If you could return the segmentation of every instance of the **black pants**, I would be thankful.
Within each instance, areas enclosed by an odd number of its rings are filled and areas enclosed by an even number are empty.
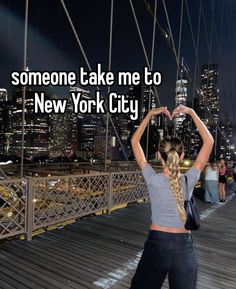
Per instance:
[[[132,280],[130,289],[157,289],[161,288],[167,274],[168,276],[170,289],[196,289],[197,267],[196,257],[192,234],[184,233],[169,233],[151,230],[145,244],[143,253],[135,274]]]

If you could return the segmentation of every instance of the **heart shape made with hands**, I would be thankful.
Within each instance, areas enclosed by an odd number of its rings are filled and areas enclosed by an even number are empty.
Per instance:
[[[166,108],[168,107],[163,107],[161,112],[165,114],[169,119],[170,120],[174,120],[172,119],[178,115],[178,114],[182,114],[187,113],[189,108],[186,107],[182,105],[180,105],[174,109],[172,113]]]

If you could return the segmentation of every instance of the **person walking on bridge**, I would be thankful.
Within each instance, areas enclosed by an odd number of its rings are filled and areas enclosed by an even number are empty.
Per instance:
[[[131,140],[132,148],[138,164],[142,171],[148,190],[151,204],[152,222],[147,239],[144,246],[144,250],[135,273],[132,279],[130,289],[160,289],[168,273],[169,285],[171,289],[195,289],[197,277],[197,263],[193,238],[191,231],[185,229],[186,215],[184,204],[184,200],[191,198],[192,192],[194,187],[198,181],[201,172],[204,168],[210,155],[214,143],[214,139],[204,124],[196,114],[193,109],[180,105],[171,114],[166,107],[155,108],[150,111],[136,130]],[[162,163],[163,169],[162,173],[156,173],[150,164],[148,164],[141,146],[140,141],[146,127],[152,116],[162,114],[162,113],[171,119],[177,115],[184,114],[191,116],[203,140],[203,144],[194,164],[185,174],[188,180],[188,189],[186,189],[185,178],[180,172],[180,163],[184,156],[184,149],[182,141],[178,138],[174,137],[165,137],[160,140],[157,154],[159,159]]]
[[[224,159],[220,159],[219,166],[219,192],[220,202],[225,202],[225,194],[226,196],[225,189],[225,185],[227,182],[227,176],[228,168],[226,163]]]
[[[217,203],[219,200],[219,187],[218,183],[219,177],[219,169],[217,164],[215,163],[211,163],[210,165],[205,168],[205,200],[206,202],[210,201],[212,203]]]

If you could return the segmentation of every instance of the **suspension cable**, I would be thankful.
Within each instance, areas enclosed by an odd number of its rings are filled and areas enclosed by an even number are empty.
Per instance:
[[[23,178],[24,174],[24,143],[25,125],[25,102],[26,90],[26,86],[23,87],[22,104],[22,125],[21,144],[21,162],[20,173],[20,177]],[[28,34],[28,24],[29,0],[26,0],[25,3],[25,16],[24,35],[24,51],[23,70],[25,71],[27,67],[27,52]]]
[[[192,96],[192,100],[191,105],[192,103],[192,109],[194,105],[194,100],[196,88],[197,69],[197,68],[199,69],[198,55],[199,45],[200,35],[201,19],[202,0],[200,0],[199,6],[198,21],[197,39],[196,50],[196,55],[194,69],[194,78],[193,87]]]
[[[182,0],[181,3],[180,21],[179,29],[179,33],[178,48],[178,63],[180,63],[180,53],[181,49],[182,35],[182,30],[183,16],[184,0]],[[176,74],[176,83],[177,83],[180,73],[180,72],[177,65]],[[182,76],[180,80],[181,82],[180,87],[182,90],[183,95],[185,94],[182,81]],[[174,136],[176,133],[176,122],[174,122]],[[177,98],[177,89],[174,91],[176,92],[175,97],[176,100]]]
[[[208,74],[209,72],[211,60],[212,46],[213,33],[214,17],[215,1],[216,0],[213,0],[212,13],[211,25],[210,32],[210,36],[209,49],[208,64]],[[209,74],[207,78],[206,91],[206,96],[207,94],[209,83]]]
[[[151,66],[148,58],[147,53],[143,39],[143,38],[140,28],[137,18],[135,10],[133,5],[132,0],[129,0],[129,1],[133,15],[136,25],[136,26],[139,36],[143,50],[145,57],[149,70],[151,70]],[[157,86],[154,86],[155,94],[156,94],[159,106],[161,106],[161,104],[158,93],[156,87]]]
[[[199,45],[200,36],[201,20],[201,14],[202,0],[200,0],[199,6],[198,19],[197,39],[196,48],[196,53],[194,69],[194,77],[192,91],[191,107],[193,108],[194,106],[194,101],[196,89],[197,70],[197,69],[200,71],[198,59],[198,55]],[[193,121],[191,117],[190,124],[190,128],[189,126],[190,132],[190,140],[192,137],[193,125]],[[191,149],[191,144],[189,141],[188,153],[189,151],[189,155],[190,157]],[[191,23],[191,16],[190,18],[189,16],[189,20]],[[188,15],[190,16],[190,14]]]
[[[207,46],[209,51],[210,47],[208,36],[208,32],[206,22],[204,10],[203,4],[202,6],[202,13],[203,21],[204,29],[206,40]]]
[[[221,22],[221,24],[220,37],[220,41],[219,45],[220,51],[219,49],[220,53],[220,57],[221,55],[222,43],[223,31],[223,27],[224,15],[225,1],[226,0],[223,0],[222,3],[223,3],[222,6]]]
[[[156,27],[156,22],[157,4],[157,0],[155,0],[155,4],[154,13],[155,16],[153,22],[153,27],[152,44],[151,61],[151,72],[153,69],[154,57],[155,45]],[[147,131],[146,148],[146,159],[148,159],[149,145],[149,138],[150,126],[150,122],[148,122]],[[150,86],[149,93],[149,98],[148,107],[148,111],[150,111],[151,107],[152,91]]]
[[[182,30],[183,18],[183,14],[184,0],[182,0],[181,3],[181,12],[180,21],[179,34],[178,49],[178,64],[180,60],[180,58],[181,45],[182,39]],[[178,74],[178,70],[177,68],[176,82],[178,80],[179,72]]]
[[[228,79],[229,87],[229,91],[230,95],[231,103],[233,118],[235,118],[235,110],[233,108],[234,101],[233,97],[232,88],[232,81],[230,81],[232,76],[232,65],[230,61],[228,61],[229,65],[228,67],[229,69],[228,71],[229,75]],[[228,14],[229,14],[228,21],[228,39],[226,39],[227,48],[228,52],[228,53],[226,54],[231,55],[230,53],[232,48],[230,45],[230,41],[232,33],[232,11],[233,10],[229,9],[230,10]]]
[[[113,27],[113,23],[114,5],[114,0],[111,0],[111,4],[110,19],[110,29],[109,46],[109,57],[108,68],[109,72],[111,70],[112,52],[112,45]],[[107,110],[106,119],[106,133],[105,150],[105,157],[104,170],[106,173],[107,169],[107,164],[108,150],[108,146],[109,128],[109,113]],[[108,86],[108,95],[109,97],[110,90],[110,86]]]
[[[172,44],[173,50],[177,65],[178,68],[179,66],[178,57],[176,51],[176,49],[173,36],[170,22],[168,13],[166,5],[165,0],[162,0],[163,5],[164,9],[167,22],[169,31],[170,37]]]
[[[177,66],[177,73],[181,73],[180,63],[179,60],[179,56],[178,58],[176,49],[173,35],[171,26],[168,13],[165,0],[162,0],[163,5],[164,9],[167,22],[170,36],[170,39],[172,43],[172,50],[174,54]],[[181,87],[183,95],[184,93],[184,89],[182,85]],[[182,31],[182,26],[181,29]]]
[[[185,4],[188,18],[189,22],[190,29],[191,33],[192,41],[194,49],[196,59],[198,59],[198,54],[197,43],[196,45],[193,29],[193,27],[190,14],[188,4],[188,0],[185,0]],[[197,60],[199,70],[200,70],[198,61]],[[200,1],[201,3],[201,0]],[[199,24],[199,21],[198,22]]]
[[[220,61],[222,53],[222,46],[223,28],[224,10],[225,5],[224,4],[224,0],[222,2],[222,10],[220,10],[220,36],[218,39],[218,34],[216,26],[216,23],[214,27],[215,37],[218,47],[219,71],[221,66]],[[220,76],[219,81],[221,82],[223,90],[223,93],[224,97],[223,98],[225,107],[227,107],[227,100],[225,96],[225,87],[223,81],[223,80]],[[212,3],[211,4],[212,6]]]
[[[203,104],[209,117],[212,119],[213,119],[213,121],[221,134],[221,135],[225,136],[224,135],[221,131],[219,127],[217,121],[216,123],[215,121],[211,112],[208,106],[205,103]],[[210,53],[211,49],[210,49],[212,44],[212,40],[209,43],[208,37],[206,38],[209,45],[208,44],[209,48],[209,55],[210,57]],[[165,13],[166,11],[166,18],[170,18],[168,16],[168,12],[166,8]],[[188,75],[188,79],[190,82],[191,85],[192,83],[192,81],[190,77]],[[202,12],[204,16],[204,10],[202,6]],[[174,52],[175,48],[175,47],[173,47],[172,49]],[[176,52],[173,54],[176,55]],[[212,26],[214,23],[213,21]],[[171,25],[170,28],[171,30]],[[205,29],[206,31],[206,26]],[[212,0],[214,1],[216,0]],[[210,38],[212,39],[212,37]],[[214,13],[213,14],[214,16]]]
[[[72,20],[69,13],[64,1],[65,0],[60,0],[64,10],[69,22],[72,29],[75,37],[80,48],[87,65],[89,71],[92,71],[92,69],[85,52],[84,50],[81,42],[77,32],[75,28]],[[113,121],[109,113],[108,116],[111,123],[117,138],[120,144],[121,148],[123,152],[127,162],[129,163],[129,161],[123,145],[117,131]],[[105,103],[105,108],[107,112],[107,109],[106,105]],[[99,90],[99,87],[96,88]]]

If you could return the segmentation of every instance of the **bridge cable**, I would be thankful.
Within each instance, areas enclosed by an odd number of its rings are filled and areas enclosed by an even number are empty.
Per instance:
[[[232,47],[230,45],[230,41],[232,33],[232,26],[233,28],[232,21],[232,9],[229,9],[228,26],[228,39],[226,41],[228,52],[228,59],[231,54],[231,51]],[[233,101],[232,85],[232,81],[230,81],[232,76],[232,62],[230,61],[228,61],[229,65],[229,69],[228,71],[229,75],[228,80],[229,86],[229,90],[231,102],[232,112],[234,118],[235,120],[235,109],[233,109],[234,99]]]
[[[153,23],[153,27],[152,44],[151,61],[151,72],[153,69],[154,57],[155,45],[156,27],[156,17],[154,17]],[[149,141],[150,126],[150,122],[149,122],[147,127],[147,131],[146,148],[146,159],[148,159]],[[151,109],[151,107],[152,91],[151,87],[150,85],[149,94],[148,111],[152,110]],[[157,12],[157,0],[155,0],[154,16]]]
[[[173,52],[175,56],[176,54],[174,50],[174,47],[171,46],[170,40],[168,36],[164,30],[161,26],[159,22],[157,20],[157,25],[160,30],[162,35],[165,39],[167,43],[167,44],[171,49]],[[144,3],[147,10],[151,15],[153,17],[154,17],[151,9],[150,6],[146,0],[144,0]],[[207,30],[206,26],[206,22],[204,25],[206,37],[207,45],[209,49],[209,42],[206,30]],[[207,111],[210,116],[211,118],[212,116],[212,115],[208,107],[204,104],[205,107]],[[204,23],[205,21],[205,16],[203,6],[202,8],[202,12],[204,17],[203,16]],[[218,125],[217,124],[218,129],[223,136],[226,141],[226,139],[224,135],[221,131]],[[190,77],[188,74],[188,79],[191,85],[193,85]],[[196,92],[198,93],[197,89]]]
[[[180,22],[179,33],[178,50],[178,63],[180,63],[180,56],[181,46],[182,36],[182,32],[183,16],[184,0],[182,0],[181,3]],[[177,65],[176,74],[176,85],[178,80],[180,74],[179,71],[178,67]],[[183,96],[184,94],[184,90],[182,82],[182,76],[180,80],[181,81],[181,85]],[[174,136],[176,133],[176,122],[174,122]],[[177,89],[175,89],[175,101],[176,103],[177,93]]]
[[[21,160],[20,173],[20,177],[23,178],[24,174],[24,144],[25,138],[24,140],[25,128],[25,104],[26,90],[26,86],[23,86],[22,105],[22,124],[21,143]],[[25,0],[25,15],[24,34],[24,51],[23,66],[23,70],[25,71],[27,67],[27,53],[28,35],[28,24],[29,6],[29,0]]]
[[[135,10],[133,5],[132,0],[129,0],[129,1],[133,15],[136,25],[136,26],[139,36],[143,50],[144,55],[148,66],[149,70],[151,70],[151,66],[148,58],[147,53],[143,39],[143,38],[140,28],[137,18]],[[158,93],[155,85],[154,88],[157,98],[159,106],[161,106],[161,104]]]
[[[113,27],[113,23],[114,5],[114,0],[111,0],[111,4],[110,19],[110,29],[109,46],[109,58],[108,67],[108,71],[111,71],[112,52],[112,45]],[[107,110],[106,119],[106,133],[105,150],[105,158],[104,167],[105,173],[107,170],[107,164],[108,150],[108,146],[109,128],[109,113]],[[110,86],[108,86],[108,95],[109,97],[110,90]]]
[[[163,0],[163,4],[165,12],[168,25],[168,27],[170,31],[170,35],[172,39],[172,44],[173,42],[173,36],[171,27],[170,23],[167,9],[165,4],[165,0]],[[212,34],[213,28],[212,26],[214,22],[212,22],[211,29],[211,39],[209,45],[209,59],[211,55],[210,56],[212,41]],[[209,116],[210,117],[214,120],[213,116],[211,112],[208,107],[207,107],[205,103],[204,102],[204,106]],[[174,45],[173,48],[174,54],[176,57],[176,50]],[[215,15],[213,14],[214,12],[212,8],[212,10],[212,15]],[[220,129],[217,123],[216,124],[218,128],[219,129]],[[178,66],[178,61],[176,61],[177,63]],[[208,65],[209,67],[209,63],[208,61]],[[191,80],[189,77],[187,78]],[[203,12],[205,11],[203,10],[202,10]]]
[[[198,21],[197,37],[196,50],[196,54],[194,68],[194,77],[192,91],[192,93],[191,106],[193,110],[194,106],[195,92],[197,91],[196,87],[197,73],[197,68],[199,72],[200,70],[198,58],[199,44],[200,38],[201,20],[201,14],[202,4],[202,0],[200,0],[199,6]],[[193,132],[193,120],[191,117],[190,122],[190,128],[189,126],[190,134],[190,139],[192,139],[194,137]],[[191,142],[189,142],[188,153],[189,151],[189,157],[191,154]],[[191,22],[191,17],[188,18]],[[189,15],[190,16],[190,13]]]
[[[87,65],[87,66],[90,72],[92,69],[89,62],[79,37],[69,13],[64,1],[65,0],[60,0],[63,8],[67,17],[71,27],[74,33],[74,35],[80,48]],[[120,144],[121,148],[123,152],[127,162],[129,163],[129,161],[123,145],[117,131],[113,121],[109,113],[108,116],[111,123],[117,138]],[[105,104],[105,108],[107,112],[107,108]],[[99,88],[97,85],[97,89],[99,90]]]

